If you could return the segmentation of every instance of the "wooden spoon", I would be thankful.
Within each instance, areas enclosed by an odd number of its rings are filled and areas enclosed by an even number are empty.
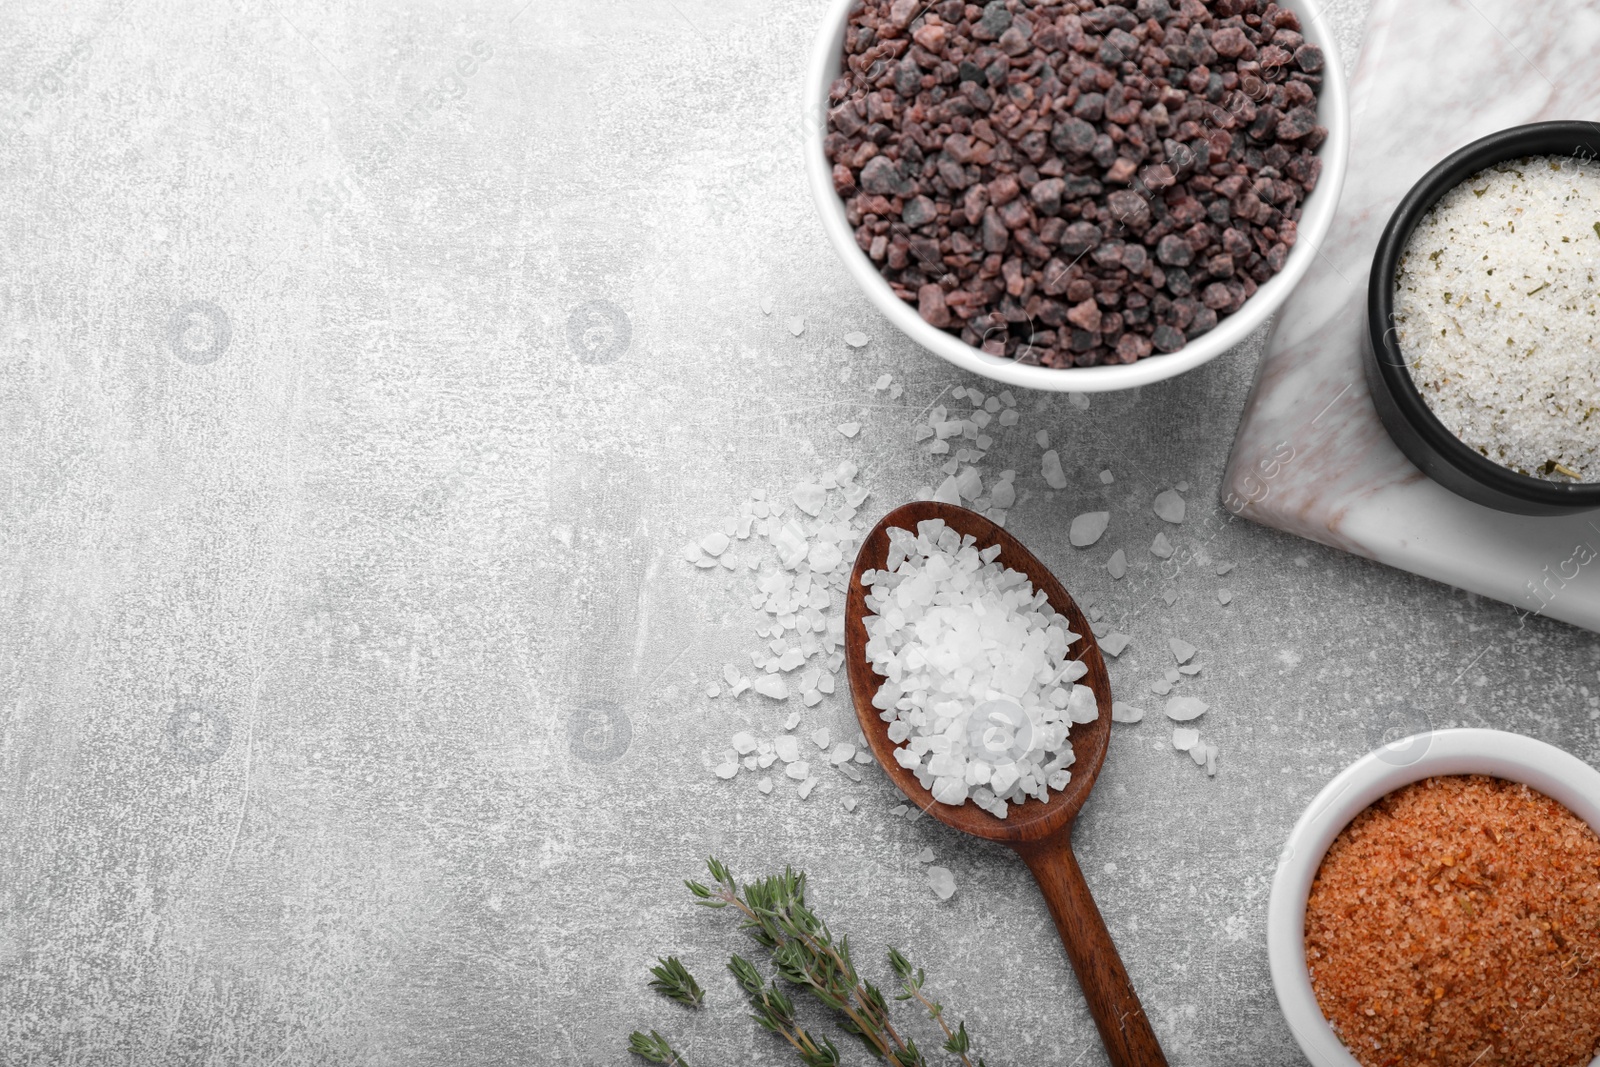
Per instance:
[[[1105,759],[1111,728],[1111,690],[1104,661],[1087,619],[1051,572],[1005,530],[969,509],[935,502],[914,502],[891,511],[869,532],[858,553],[847,594],[845,626],[846,658],[851,692],[859,722],[877,761],[905,796],[951,828],[1012,847],[1030,868],[1043,894],[1114,1067],[1165,1067],[1165,1058],[1072,851],[1070,831]],[[1075,756],[1069,786],[1043,803],[1033,799],[1010,807],[1007,819],[1000,819],[970,803],[954,807],[936,802],[911,771],[898,764],[886,727],[872,701],[882,680],[872,669],[866,655],[864,571],[886,566],[891,526],[915,532],[919,521],[941,519],[959,534],[973,536],[980,548],[1000,544],[999,564],[1025,574],[1080,637],[1071,654],[1085,663],[1089,673],[1080,681],[1093,689],[1100,713],[1092,723],[1074,725],[1069,734]]]

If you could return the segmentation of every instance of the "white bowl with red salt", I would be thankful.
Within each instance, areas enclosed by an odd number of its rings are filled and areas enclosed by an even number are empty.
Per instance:
[[[1268,904],[1267,939],[1270,973],[1282,1012],[1300,1048],[1315,1067],[1361,1067],[1324,1015],[1314,991],[1306,950],[1306,916],[1311,889],[1331,845],[1354,819],[1377,800],[1412,783],[1440,776],[1481,775],[1524,784],[1557,802],[1590,827],[1600,832],[1600,771],[1563,750],[1527,736],[1489,729],[1451,729],[1414,734],[1363,756],[1324,786],[1296,823],[1280,853]]]

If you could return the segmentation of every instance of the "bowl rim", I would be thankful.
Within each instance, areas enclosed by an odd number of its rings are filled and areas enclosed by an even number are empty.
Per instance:
[[[1420,779],[1442,775],[1485,774],[1526,784],[1563,804],[1600,833],[1600,772],[1567,751],[1525,735],[1485,728],[1463,728],[1418,732],[1362,756],[1325,785],[1296,822],[1280,852],[1268,902],[1267,943],[1271,979],[1283,1015],[1300,1048],[1315,1067],[1360,1067],[1323,1016],[1312,989],[1304,951],[1304,917],[1310,885],[1330,844],[1351,820],[1379,797]]]
[[[807,65],[803,91],[803,148],[809,184],[830,243],[861,290],[890,322],[919,345],[958,367],[1008,385],[1048,391],[1097,392],[1128,389],[1160,381],[1192,370],[1239,344],[1276,312],[1308,271],[1332,225],[1343,186],[1348,159],[1350,122],[1345,77],[1334,38],[1321,12],[1305,0],[1282,0],[1302,18],[1302,35],[1324,53],[1323,83],[1318,95],[1318,118],[1329,134],[1317,153],[1324,166],[1316,188],[1303,206],[1295,244],[1282,270],[1260,286],[1238,311],[1220,320],[1217,326],[1173,353],[1149,356],[1132,364],[1060,369],[1019,364],[1014,359],[992,356],[968,345],[958,337],[927,324],[911,306],[899,298],[856,242],[841,200],[832,187],[831,168],[821,147],[826,130],[827,90],[836,75],[849,12],[863,0],[832,0],[817,34]]]
[[[1600,158],[1600,125],[1582,120],[1555,120],[1508,127],[1467,144],[1441,160],[1410,188],[1391,214],[1377,244],[1368,281],[1367,306],[1368,353],[1399,414],[1436,457],[1459,474],[1496,494],[1543,508],[1563,511],[1600,507],[1600,482],[1551,482],[1514,471],[1476,452],[1446,427],[1423,398],[1412,377],[1397,337],[1392,283],[1401,257],[1417,224],[1445,194],[1482,169],[1506,160],[1557,153],[1576,155],[1575,146],[1582,146],[1589,159]]]

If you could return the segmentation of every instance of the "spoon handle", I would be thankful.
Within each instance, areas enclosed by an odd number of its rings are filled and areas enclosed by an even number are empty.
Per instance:
[[[1042,891],[1098,1029],[1113,1067],[1164,1067],[1168,1064],[1072,851],[1069,837],[1065,835],[1041,842],[1014,846],[1031,870]]]

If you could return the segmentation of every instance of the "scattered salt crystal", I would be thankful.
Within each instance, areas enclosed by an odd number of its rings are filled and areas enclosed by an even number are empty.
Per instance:
[[[914,427],[913,434],[913,438],[915,442],[926,440],[935,436],[935,432],[931,426],[920,424]]]
[[[903,392],[903,384],[896,382],[890,386],[889,393],[890,399],[899,399]]]
[[[1200,664],[1193,663],[1178,667],[1178,670],[1181,674],[1190,676],[1198,674],[1202,669]]]
[[[936,856],[930,848],[925,847],[918,852],[914,858],[917,862],[924,863],[932,863]]]
[[[786,699],[789,694],[789,689],[783,678],[775,674],[764,674],[757,677],[752,686],[756,692],[771,699],[778,700]]]
[[[799,797],[803,800],[807,798],[817,785],[819,780],[815,778],[806,778],[799,787],[798,792]]]
[[[746,679],[741,676],[737,682],[729,690],[731,696],[739,696],[743,692],[751,688],[751,683]]]
[[[788,321],[788,328],[792,335],[798,337],[803,333],[805,326],[804,320],[802,316],[793,316]]]
[[[853,758],[856,752],[856,748],[853,744],[846,742],[839,742],[834,746],[834,750],[829,757],[829,762],[836,766],[844,764]]]
[[[773,789],[773,783],[770,776],[766,776],[761,778],[757,785],[758,790],[764,794],[770,794]]]
[[[808,515],[815,517],[819,515],[826,500],[826,491],[821,485],[810,482],[802,482],[791,492],[791,499],[795,505]]]
[[[993,507],[1001,509],[1009,509],[1014,505],[1016,498],[1014,484],[1009,481],[1001,481],[994,486],[991,492],[991,502]]]
[[[1198,651],[1195,646],[1179,639],[1173,638],[1169,640],[1169,646],[1177,664],[1184,664],[1190,661]]]
[[[764,296],[760,298],[760,309],[765,314],[770,315],[773,309],[773,298],[770,296]]]
[[[1180,679],[1180,675],[1177,669],[1169,668],[1163,672],[1163,676],[1168,683],[1176,684]]]
[[[855,798],[846,798],[843,802],[843,806],[847,812],[853,812],[856,808],[858,803]]]
[[[1109,485],[1114,483],[1114,477],[1112,471],[1108,469],[1100,471],[1099,477],[1102,484]]]
[[[859,432],[861,428],[861,424],[855,421],[851,421],[837,425],[838,432],[847,438],[854,438]]]
[[[902,803],[895,806],[890,809],[890,814],[897,817],[904,816],[908,810],[906,805]]]
[[[1170,693],[1172,688],[1172,683],[1163,678],[1153,682],[1150,686],[1150,691],[1156,695],[1164,696]]]
[[[1077,547],[1089,547],[1096,543],[1104,533],[1109,523],[1109,512],[1102,511],[1080,514],[1073,519],[1069,531],[1069,539],[1071,544]]]
[[[875,382],[873,388],[876,391],[883,391],[887,389],[891,383],[892,377],[889,373],[883,373]]]
[[[1178,721],[1188,721],[1196,718],[1208,711],[1208,705],[1197,698],[1185,696],[1175,696],[1168,700],[1165,707],[1165,714],[1171,719]]]
[[[753,755],[744,758],[741,762],[745,769],[750,770],[756,770],[759,765],[759,758]]]
[[[863,347],[868,343],[869,339],[865,333],[858,331],[853,331],[844,335],[844,340],[846,344],[853,348],[859,348]]]
[[[1144,713],[1142,709],[1120,702],[1113,702],[1112,719],[1117,722],[1136,723],[1142,720]]]
[[[956,478],[958,492],[964,500],[975,500],[982,492],[982,483],[978,470],[972,466],[966,466]]]
[[[1173,747],[1180,751],[1189,751],[1199,740],[1198,730],[1179,727],[1174,729],[1172,740]]]
[[[697,563],[702,557],[702,551],[700,545],[695,542],[689,542],[684,546],[682,554],[686,562],[693,563]]]
[[[927,871],[929,885],[940,900],[948,900],[954,895],[956,888],[954,876],[949,869],[938,866],[930,866]]]
[[[1167,522],[1176,524],[1182,522],[1186,513],[1186,502],[1176,491],[1168,489],[1158,494],[1154,501],[1153,510],[1157,516]]]
[[[1196,765],[1203,766],[1206,764],[1208,748],[1208,744],[1196,742],[1188,751],[1192,759]]]
[[[786,777],[797,780],[802,780],[808,777],[810,769],[808,761],[798,760],[788,763],[785,770]]]
[[[799,712],[791,712],[785,721],[784,730],[793,730],[799,724],[801,717]]]
[[[730,686],[736,685],[742,677],[735,667],[730,663],[725,663],[723,670],[723,677],[726,683]]]
[[[864,740],[858,747],[856,754],[854,758],[856,763],[865,765],[873,762],[873,757],[871,752],[865,745]]]
[[[1079,392],[1073,392],[1068,394],[1068,400],[1072,407],[1081,410],[1087,410],[1090,405],[1090,400],[1087,394]]]
[[[825,750],[829,747],[830,741],[830,733],[827,727],[821,727],[812,733],[811,738],[812,742],[820,749]]]
[[[1216,575],[1221,576],[1225,575],[1234,569],[1236,565],[1232,562],[1224,562],[1218,564],[1215,569]]]
[[[1155,538],[1150,548],[1151,553],[1159,559],[1169,559],[1174,553],[1173,546],[1164,533],[1158,533]]]
[[[1036,434],[1035,440],[1040,448],[1045,449],[1049,448],[1049,435],[1047,430],[1039,430]]]
[[[934,501],[958,506],[961,502],[960,492],[957,481],[953,475],[945,479],[931,497]]]
[[[1231,591],[1227,589],[1220,589],[1217,594],[1219,604],[1226,606],[1231,602],[1233,595]]]
[[[1042,459],[1042,474],[1046,483],[1053,489],[1064,489],[1068,483],[1062,468],[1058,453],[1053,449],[1045,452]]]
[[[730,546],[730,537],[720,532],[713,532],[701,540],[699,546],[708,556],[719,556]]]
[[[1179,492],[1187,492],[1189,488],[1189,483],[1183,479],[1174,484],[1176,489]]]
[[[1107,566],[1108,571],[1113,579],[1121,579],[1127,574],[1127,561],[1125,551],[1119,548],[1113,554],[1108,561]]]
[[[1120,656],[1128,646],[1131,640],[1130,636],[1121,632],[1114,632],[1098,642],[1103,653],[1115,657]]]
[[[713,683],[707,685],[706,690],[707,697],[714,699],[720,696],[721,690],[719,686]]]
[[[786,763],[793,763],[799,759],[798,739],[790,734],[784,734],[774,739],[774,750],[778,758]]]
[[[730,761],[718,765],[713,769],[716,776],[721,779],[726,780],[734,778],[738,773],[740,768],[737,761]]]
[[[730,741],[735,751],[742,756],[758,751],[758,743],[752,734],[747,731],[741,731],[732,736]]]
[[[1178,597],[1177,591],[1170,587],[1163,590],[1162,594],[1162,598],[1165,604],[1170,607],[1175,603]]]

